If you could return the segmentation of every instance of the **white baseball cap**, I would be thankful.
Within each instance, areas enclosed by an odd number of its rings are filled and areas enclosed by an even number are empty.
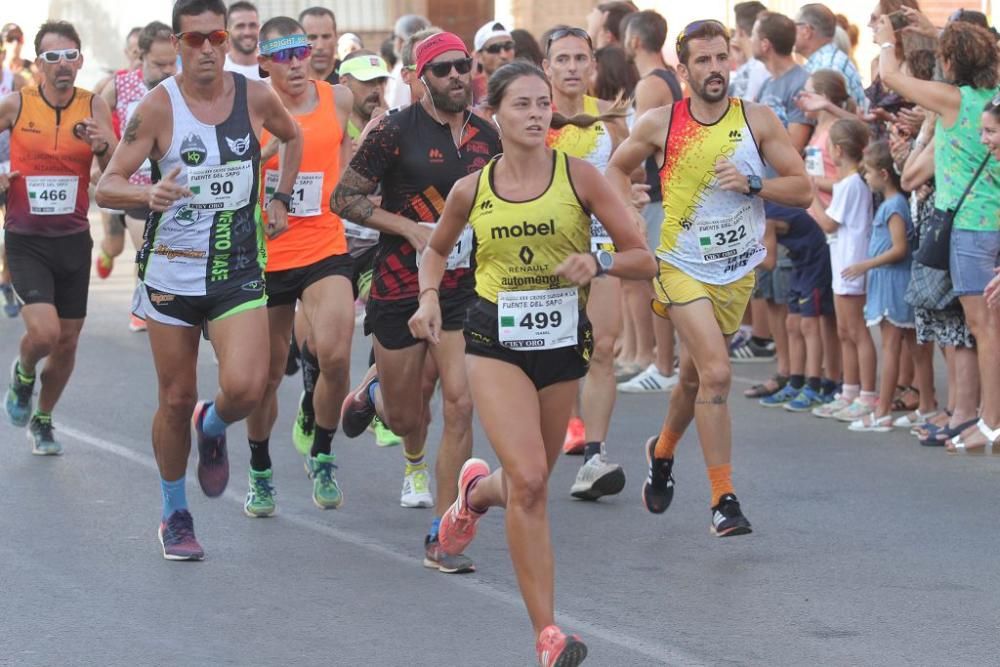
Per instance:
[[[501,23],[497,21],[490,21],[477,30],[474,39],[474,51],[480,51],[486,43],[486,42],[495,37],[511,37],[510,33],[506,27]]]

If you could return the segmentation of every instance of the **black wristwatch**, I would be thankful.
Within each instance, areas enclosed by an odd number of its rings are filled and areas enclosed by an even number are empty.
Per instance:
[[[272,196],[272,200],[278,201],[284,204],[288,212],[291,208],[292,199],[290,195],[285,193],[279,192],[275,192]]]
[[[755,196],[761,192],[763,185],[761,178],[756,175],[749,175],[747,178],[749,191],[746,196]]]
[[[599,277],[608,273],[613,266],[614,260],[613,254],[605,250],[598,250],[598,251],[591,253],[594,258],[597,265],[597,272],[595,277]]]

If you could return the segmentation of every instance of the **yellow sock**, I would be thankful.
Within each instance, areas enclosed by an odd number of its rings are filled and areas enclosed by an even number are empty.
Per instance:
[[[731,476],[732,476],[732,468],[731,464],[723,464],[725,465],[711,466],[707,468],[707,472],[711,487],[712,501],[711,506],[717,506],[721,497],[726,494],[733,494],[734,492]]]
[[[426,464],[424,462],[424,450],[422,450],[416,454],[411,454],[404,451],[404,455],[406,459],[406,463],[405,474],[409,475],[414,471],[426,468]]]

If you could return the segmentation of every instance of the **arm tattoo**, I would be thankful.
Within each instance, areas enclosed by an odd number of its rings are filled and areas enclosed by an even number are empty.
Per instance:
[[[128,122],[123,136],[123,140],[126,144],[130,144],[136,141],[139,128],[141,124],[141,118],[138,113],[134,113]]]
[[[707,400],[699,399],[695,401],[696,405],[722,405],[726,404],[727,400],[726,396],[720,395],[716,395]]]
[[[377,184],[374,180],[367,179],[349,167],[343,173],[330,199],[330,207],[332,211],[341,217],[359,224],[364,224],[372,217],[375,207],[367,196],[375,192]]]

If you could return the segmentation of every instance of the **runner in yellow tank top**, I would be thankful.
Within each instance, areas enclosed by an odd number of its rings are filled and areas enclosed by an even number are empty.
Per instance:
[[[491,473],[485,461],[469,458],[459,475],[458,498],[442,517],[439,534],[442,550],[459,554],[474,538],[477,519],[490,507],[507,507],[506,523],[512,561],[537,638],[536,651],[542,667],[579,665],[587,649],[577,637],[567,637],[554,624],[553,559],[545,502],[547,480],[560,451],[565,427],[576,398],[578,379],[585,374],[591,342],[585,307],[590,280],[603,273],[630,279],[647,279],[655,273],[655,264],[628,209],[595,167],[545,147],[545,137],[552,120],[551,90],[541,70],[522,61],[498,69],[490,79],[488,104],[503,135],[504,153],[480,171],[455,183],[419,268],[419,309],[409,322],[413,336],[436,342],[443,322],[437,294],[447,256],[469,222],[476,238],[476,302],[469,310],[465,323],[466,363],[475,409],[503,467]],[[601,218],[619,250],[601,263],[589,250],[589,211]]]
[[[642,494],[648,511],[661,514],[669,507],[673,493],[672,467],[676,445],[692,420],[696,420],[711,487],[712,532],[720,537],[752,532],[733,491],[731,476],[731,422],[727,402],[731,379],[727,338],[737,329],[753,287],[752,269],[765,257],[760,241],[764,233],[763,199],[798,208],[809,205],[812,190],[802,161],[777,117],[766,107],[728,98],[729,36],[725,27],[715,20],[693,22],[677,37],[678,71],[687,82],[691,98],[646,113],[633,128],[632,135],[613,156],[607,175],[623,193],[628,191],[630,174],[652,155],[661,166],[665,214],[658,254],[659,262],[654,313],[672,319],[682,342],[680,378],[670,397],[669,410],[660,434],[645,443],[650,472]],[[779,176],[763,180],[765,162],[773,167]]]
[[[571,418],[564,443],[564,453],[584,454],[584,461],[570,490],[573,497],[588,500],[619,493],[625,486],[625,475],[621,466],[607,462],[604,447],[617,392],[614,368],[614,346],[621,332],[622,314],[621,281],[612,277],[605,277],[593,284],[587,310],[594,329],[594,350],[580,402],[580,411]],[[549,146],[586,161],[603,173],[615,149],[628,134],[623,118],[600,115],[614,112],[609,103],[585,95],[586,87],[596,66],[589,36],[581,29],[558,26],[552,30],[546,45],[546,58],[543,65],[552,84],[554,108],[565,116],[586,115],[590,122],[584,126],[569,125],[550,130],[547,140]],[[591,230],[591,250],[613,251],[614,247],[599,219],[592,215]]]

